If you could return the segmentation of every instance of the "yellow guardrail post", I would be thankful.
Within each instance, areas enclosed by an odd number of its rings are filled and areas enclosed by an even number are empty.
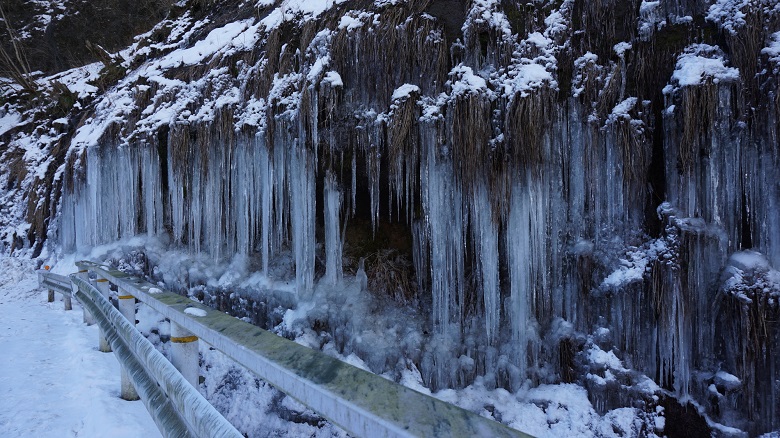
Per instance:
[[[175,322],[171,322],[171,362],[187,381],[197,388],[199,384],[199,362],[198,339],[193,333],[187,330]]]

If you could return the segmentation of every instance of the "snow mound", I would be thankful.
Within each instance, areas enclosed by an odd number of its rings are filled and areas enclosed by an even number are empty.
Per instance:
[[[392,100],[403,99],[407,98],[413,93],[420,93],[420,88],[415,85],[406,83],[395,89],[392,95]]]
[[[763,254],[748,250],[733,253],[729,258],[728,265],[723,272],[722,290],[728,295],[734,296],[745,304],[751,303],[756,299],[765,300],[769,306],[774,307],[780,305],[780,272],[774,269]]]
[[[769,56],[769,60],[774,63],[780,65],[780,32],[776,32],[771,35],[771,41],[768,47],[767,47],[762,50],[762,54],[765,54]]]
[[[726,66],[725,55],[719,47],[705,44],[695,44],[688,47],[682,55],[680,55],[677,61],[676,68],[672,75],[672,83],[680,87],[700,85],[708,79],[717,84],[722,81],[727,82],[734,82],[739,80],[739,69]]]
[[[749,0],[718,0],[710,6],[707,14],[706,19],[716,23],[722,28],[735,36],[738,29],[746,25],[745,16],[747,15],[741,10],[749,5]]]
[[[206,311],[202,309],[192,307],[184,309],[184,313],[186,314],[198,317],[203,317],[207,315]]]

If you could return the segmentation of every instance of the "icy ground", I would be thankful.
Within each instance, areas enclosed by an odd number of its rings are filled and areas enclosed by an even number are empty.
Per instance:
[[[140,401],[128,402],[119,398],[119,364],[112,354],[101,353],[97,349],[97,326],[85,326],[82,321],[82,313],[74,303],[74,311],[64,311],[61,295],[52,303],[47,303],[47,293],[38,288],[33,262],[10,258],[0,257],[0,374],[0,435],[8,437],[111,437],[115,438],[158,437],[160,433]]]

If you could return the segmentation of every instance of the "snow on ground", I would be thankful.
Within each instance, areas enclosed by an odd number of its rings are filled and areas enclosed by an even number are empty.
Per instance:
[[[83,325],[82,313],[74,301],[74,311],[64,311],[59,293],[54,303],[47,303],[47,293],[38,288],[33,262],[1,257],[0,262],[0,351],[0,435],[19,437],[155,437],[161,435],[141,401],[128,402],[119,398],[120,382],[119,364],[113,354],[100,353],[97,349],[98,327]]]
[[[495,419],[516,429],[540,438],[575,437],[639,437],[643,426],[637,409],[628,407],[611,410],[602,417],[596,412],[588,399],[586,389],[576,384],[541,385],[535,388],[525,389],[513,394],[501,388],[488,390],[479,382],[461,390],[442,390],[435,394],[437,398],[457,405],[465,409],[477,412],[486,417]],[[652,431],[646,431],[648,437],[656,436]]]

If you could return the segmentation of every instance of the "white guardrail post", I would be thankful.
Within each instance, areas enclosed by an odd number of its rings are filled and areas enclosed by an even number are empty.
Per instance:
[[[136,324],[135,303],[135,297],[129,293],[124,289],[120,287],[118,291],[118,306],[120,312],[134,328]],[[138,400],[139,397],[134,387],[128,371],[125,367],[122,367],[121,372],[121,393],[120,397],[125,400]]]
[[[110,284],[108,279],[102,278],[98,278],[95,283],[98,289],[106,300],[109,300],[110,294]],[[104,352],[111,352],[112,350],[110,344],[106,338],[105,334],[102,328],[99,328],[99,351]]]

